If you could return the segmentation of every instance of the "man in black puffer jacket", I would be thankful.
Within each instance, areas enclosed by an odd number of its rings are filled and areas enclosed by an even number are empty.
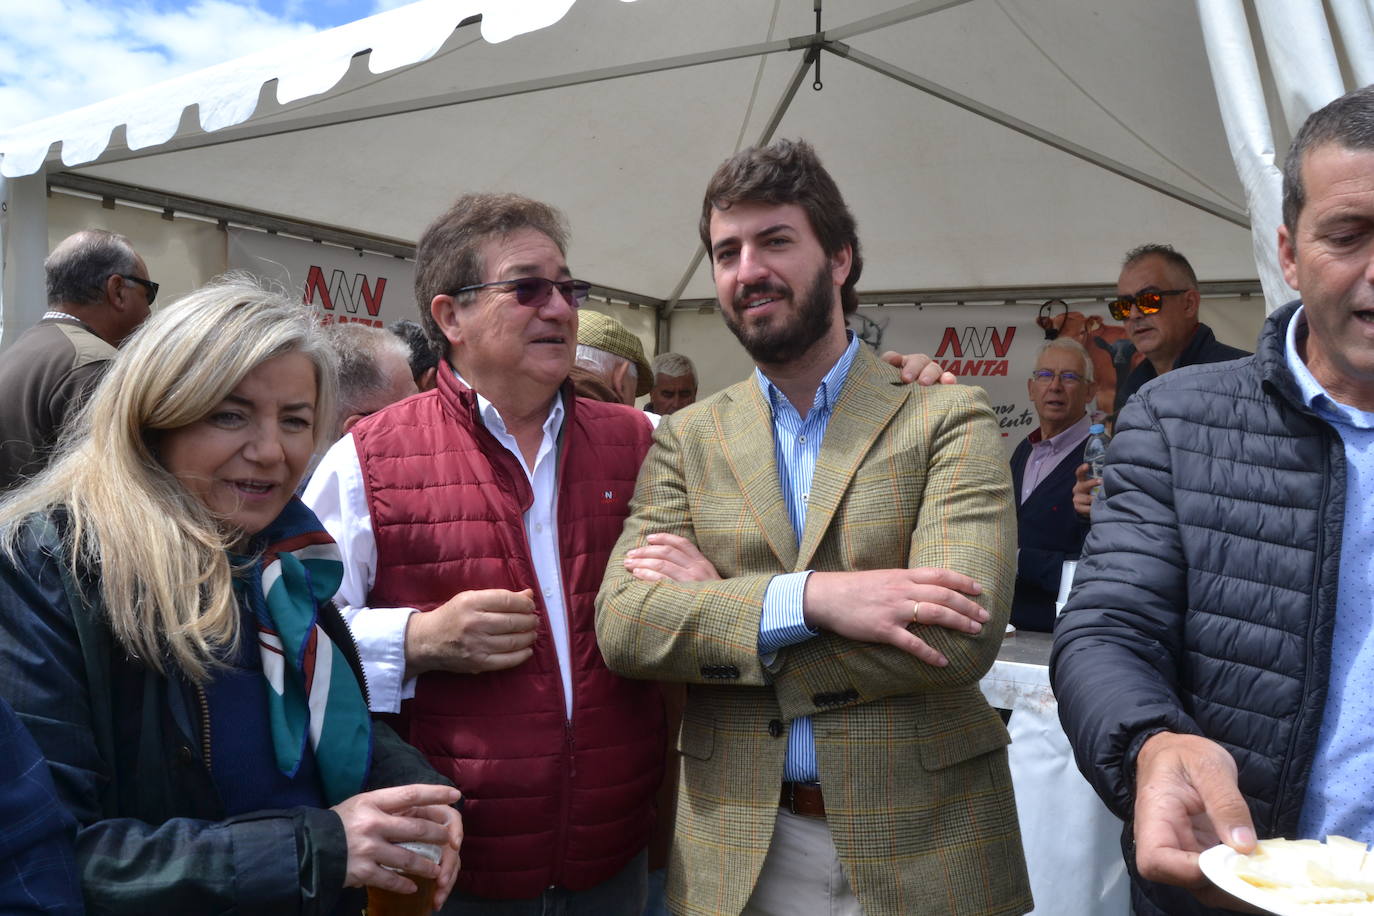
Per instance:
[[[1057,631],[1050,672],[1079,766],[1109,807],[1127,822],[1122,840],[1138,916],[1217,913],[1230,900],[1205,881],[1196,854],[1221,840],[1245,853],[1259,836],[1316,837],[1336,833],[1374,841],[1374,806],[1368,801],[1374,726],[1368,712],[1374,692],[1374,380],[1374,86],[1348,94],[1310,117],[1293,142],[1284,174],[1284,224],[1279,231],[1279,258],[1287,279],[1304,297],[1270,315],[1253,358],[1181,369],[1147,385],[1122,412],[1074,591]]]

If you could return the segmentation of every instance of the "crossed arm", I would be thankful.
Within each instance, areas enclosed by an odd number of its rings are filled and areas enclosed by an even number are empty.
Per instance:
[[[804,618],[820,635],[780,650],[765,668],[758,654],[760,613],[769,582],[782,570],[775,557],[701,557],[693,545],[703,542],[682,462],[685,437],[680,423],[661,430],[642,471],[632,515],[613,555],[598,603],[598,634],[609,665],[627,676],[718,683],[702,672],[724,664],[739,669],[738,684],[773,684],[786,717],[812,714],[816,694],[856,691],[862,703],[890,695],[977,682],[994,660],[1010,607],[1014,526],[1009,479],[992,416],[976,389],[947,390],[931,422],[929,456],[912,531],[873,531],[871,537],[899,539],[890,555],[909,566],[866,570],[821,570],[810,573],[803,598]],[[715,580],[711,561],[739,564]],[[745,568],[753,560],[759,571]]]

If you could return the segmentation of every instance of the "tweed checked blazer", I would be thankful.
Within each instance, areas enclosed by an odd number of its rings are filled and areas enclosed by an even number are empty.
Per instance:
[[[1014,581],[1015,521],[1008,468],[993,415],[980,388],[900,385],[897,372],[861,347],[832,415],[817,462],[800,547],[790,524],[775,461],[770,409],[754,377],[663,419],[640,475],[630,513],[598,598],[598,638],[609,667],[626,676],[688,683],[688,699],[679,741],[681,775],[676,834],[669,875],[669,904],[677,914],[740,914],[751,894],[773,834],[789,721],[811,715],[828,822],[842,863],[867,916],[1017,914],[1032,908],[1005,751],[1008,734],[977,685],[995,658],[1009,614]],[[979,599],[993,617],[977,637],[929,626],[912,629],[950,659],[948,667],[934,668],[899,650],[823,634],[780,651],[766,668],[757,649],[763,597],[773,575],[800,570],[849,571],[922,566],[945,567],[971,575],[985,587]],[[723,578],[717,582],[648,584],[627,575],[623,555],[653,532],[676,533],[694,541]]]

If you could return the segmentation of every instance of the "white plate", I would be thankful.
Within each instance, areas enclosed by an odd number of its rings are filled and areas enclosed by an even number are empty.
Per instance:
[[[1243,880],[1236,873],[1236,860],[1245,858],[1226,845],[1222,844],[1204,851],[1199,858],[1199,865],[1204,875],[1215,885],[1222,890],[1241,900],[1280,916],[1306,916],[1309,908],[1305,905],[1293,903],[1265,889],[1254,886]]]
[[[1330,914],[1334,916],[1348,914],[1374,914],[1374,904],[1368,903],[1346,904],[1325,904],[1295,903],[1268,889],[1254,886],[1243,880],[1236,872],[1236,860],[1245,858],[1223,843],[1200,853],[1199,866],[1206,877],[1220,889],[1245,902],[1264,909],[1276,916],[1313,916],[1317,914]]]

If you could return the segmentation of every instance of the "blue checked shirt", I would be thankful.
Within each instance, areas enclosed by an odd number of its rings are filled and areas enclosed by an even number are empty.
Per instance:
[[[817,459],[828,423],[856,355],[860,341],[849,331],[849,346],[821,381],[807,416],[803,419],[783,393],[756,368],[756,378],[771,408],[776,460],[782,492],[796,538],[800,545],[806,521],[807,503]],[[774,576],[767,589],[763,604],[758,645],[760,655],[766,664],[780,648],[807,640],[819,633],[804,624],[802,597],[809,571]],[[811,717],[793,719],[789,729],[784,774],[785,781],[819,782]]]
[[[1305,403],[1341,435],[1347,464],[1345,505],[1335,625],[1332,637],[1328,689],[1316,753],[1300,818],[1299,836],[1317,838],[1333,834],[1374,842],[1374,799],[1369,790],[1369,778],[1374,769],[1374,631],[1374,415],[1332,399],[1299,358],[1296,345],[1296,328],[1305,321],[1301,307],[1290,322],[1286,350],[1288,367],[1295,377]]]

